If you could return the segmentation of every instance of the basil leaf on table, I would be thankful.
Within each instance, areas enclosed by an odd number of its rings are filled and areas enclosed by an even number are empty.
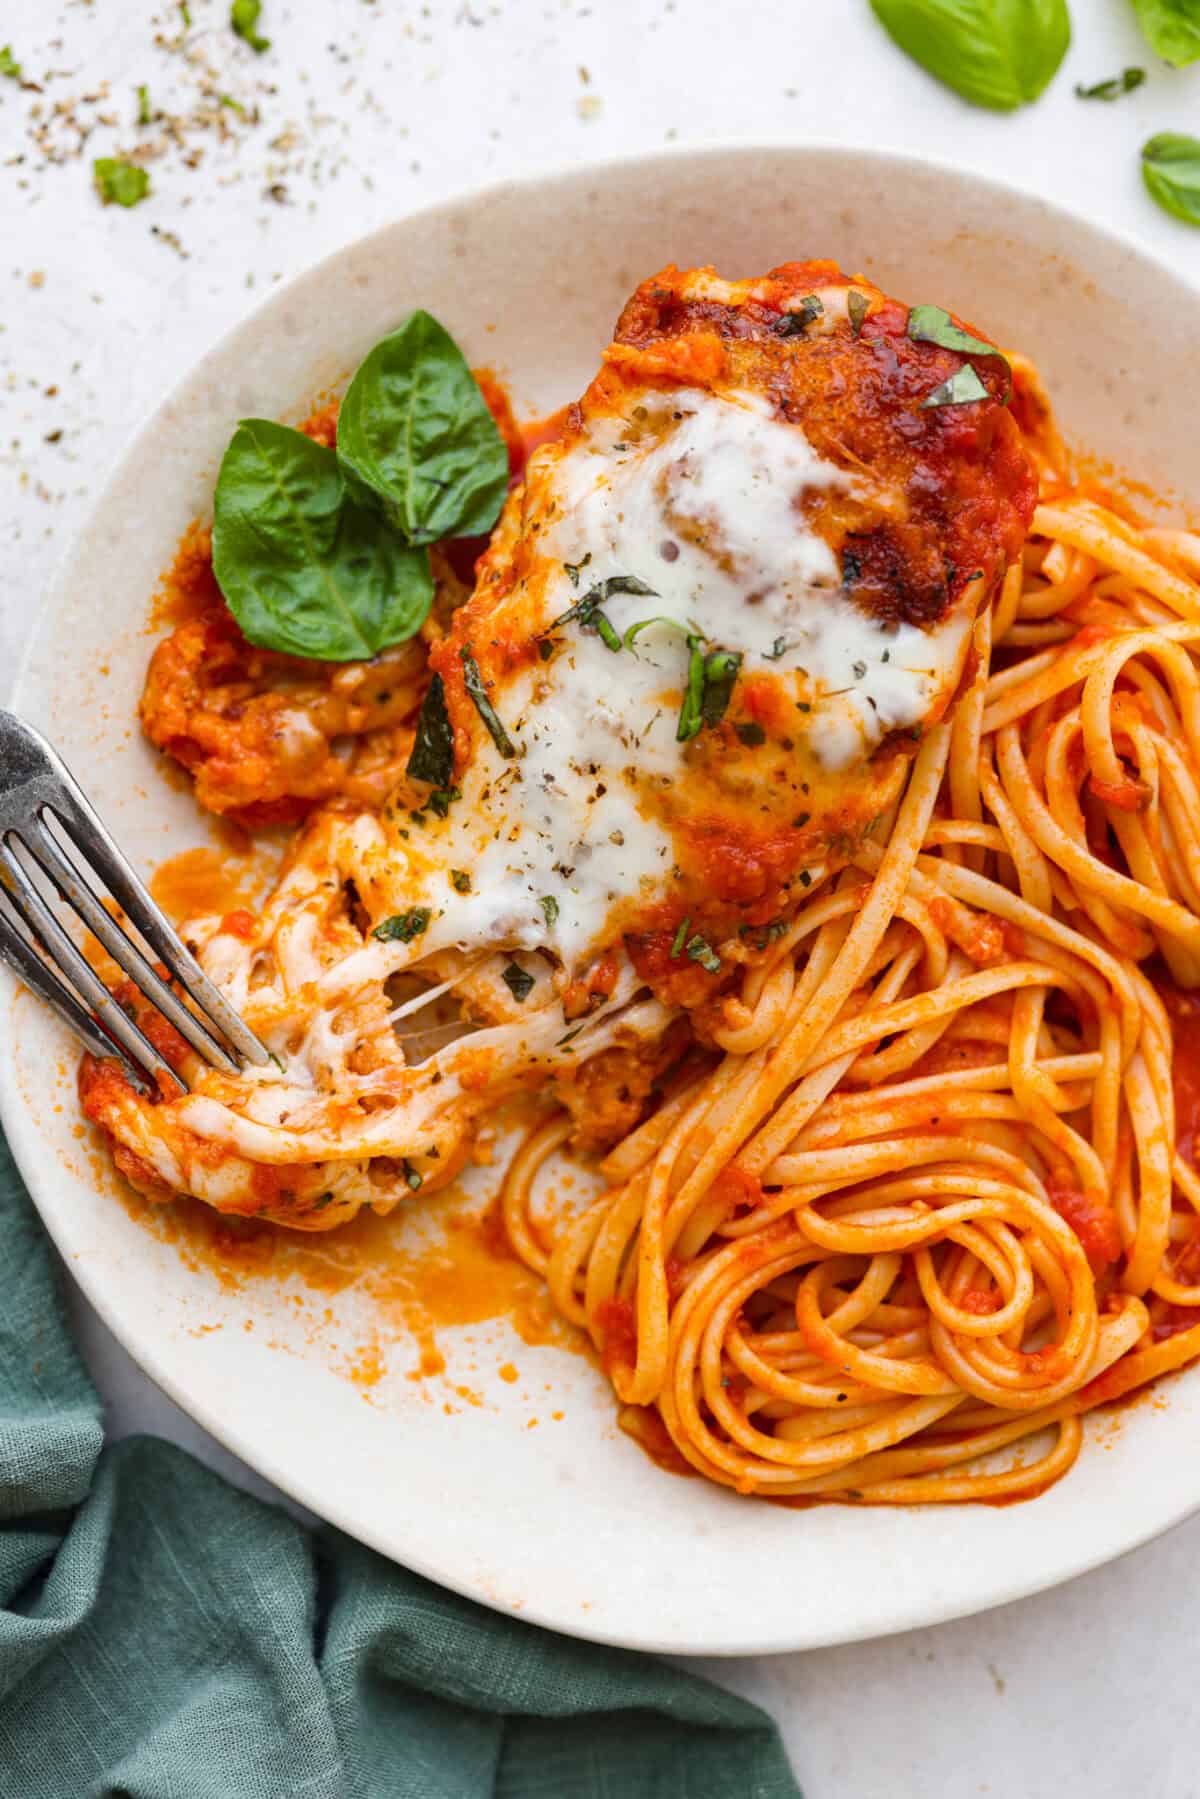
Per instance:
[[[1193,226],[1200,225],[1200,138],[1165,131],[1150,138],[1142,148],[1142,172],[1145,185],[1152,198],[1167,212]]]
[[[872,11],[900,48],[928,72],[971,103],[996,110],[1011,110],[1038,97],[1054,76],[1070,43],[1070,21],[1066,0],[871,0]]]
[[[1133,0],[1134,9],[1143,35],[1153,52],[1174,67],[1183,67],[1200,57],[1200,0]]]
[[[260,646],[303,657],[332,661],[362,660],[413,635],[426,618],[433,596],[428,553],[407,548],[375,513],[351,496],[334,454],[297,431],[267,420],[249,419],[241,421],[223,458],[214,497],[213,569],[223,594],[247,640]]]
[[[444,328],[429,313],[419,310],[371,350],[354,375],[341,406],[337,430],[337,456],[345,469],[381,500],[386,516],[411,545],[424,545],[450,537],[484,535],[494,525],[507,490],[509,467],[506,446],[462,353]]]

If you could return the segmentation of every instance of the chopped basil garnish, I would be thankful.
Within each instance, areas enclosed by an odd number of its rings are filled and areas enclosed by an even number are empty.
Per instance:
[[[979,355],[997,358],[1004,366],[1006,377],[1006,386],[1002,401],[1007,404],[1012,384],[1011,367],[1003,353],[996,347],[958,327],[943,308],[931,305],[919,305],[910,309],[907,326],[907,333],[911,340],[928,342],[967,355]]]
[[[548,635],[569,622],[577,619],[584,628],[590,627],[600,630],[596,620],[605,616],[597,611],[612,594],[621,593],[657,597],[656,591],[635,576],[617,575],[607,578],[595,584],[570,607],[550,624],[543,636]],[[604,637],[609,648],[620,648],[620,639],[613,645]],[[563,564],[569,573],[573,565]],[[576,580],[580,569],[574,568]]]
[[[434,673],[424,699],[418,720],[414,745],[405,770],[410,779],[426,782],[443,789],[449,787],[454,765],[454,738],[446,704],[444,684],[440,674]]]
[[[676,741],[687,742],[699,733],[703,723],[702,704],[704,685],[705,657],[700,637],[688,634],[689,661],[686,688],[677,726]]]
[[[1074,91],[1078,98],[1087,100],[1096,99],[1104,101],[1111,101],[1141,86],[1146,78],[1145,69],[1134,66],[1125,68],[1121,74],[1089,85],[1077,83]]]
[[[988,390],[971,364],[966,362],[949,378],[938,386],[921,404],[920,410],[965,404],[988,398]]]
[[[538,902],[547,926],[553,926],[559,917],[559,903],[553,895],[543,895]]]
[[[523,1003],[536,983],[535,977],[514,962],[510,962],[502,971],[502,978],[517,1002]]]
[[[701,702],[702,723],[711,728],[719,724],[724,717],[741,665],[742,657],[740,652],[717,650],[706,656],[704,667],[704,684]]]
[[[464,870],[452,869],[450,873],[451,884],[456,891],[462,894],[471,893],[472,885],[470,874]]]
[[[737,736],[743,745],[750,747],[758,747],[766,742],[766,733],[763,727],[756,722],[751,721],[736,724],[735,731]]]
[[[405,912],[391,916],[375,927],[372,933],[373,937],[384,942],[395,941],[410,942],[426,931],[431,920],[431,910],[426,907],[414,907]]]
[[[689,940],[686,951],[688,958],[712,974],[720,972],[722,964],[719,957],[708,943],[706,939],[699,935],[695,935]]]
[[[685,917],[680,923],[672,943],[670,954],[670,959],[677,959],[682,955],[690,924],[690,917]]]
[[[820,298],[815,294],[810,294],[803,297],[798,309],[783,314],[773,327],[775,334],[785,338],[804,334],[810,324],[823,314],[824,309]]]
[[[766,659],[773,660],[780,660],[790,646],[783,637],[777,637],[774,641],[771,651],[765,652]]]
[[[578,587],[581,570],[590,563],[592,558],[589,551],[578,565],[563,563],[564,570],[567,574],[573,587]]]
[[[448,816],[450,804],[462,798],[460,787],[454,786],[449,788],[443,787],[436,788],[430,795],[427,803],[430,810],[438,817],[444,819]]]
[[[468,649],[464,648],[459,652],[464,671],[464,683],[469,694],[500,755],[505,759],[511,759],[517,755],[517,750],[489,699],[476,660]]]
[[[419,1190],[423,1183],[423,1176],[405,1159],[401,1163],[403,1173],[406,1183],[410,1190],[415,1191]]]
[[[10,44],[0,47],[0,76],[19,82],[23,79],[23,72],[21,64],[15,58]]]
[[[552,658],[555,648],[554,642],[550,638],[546,637],[538,640],[538,653],[541,661],[546,662]]]
[[[847,297],[847,308],[853,336],[857,338],[861,333],[862,328],[869,311],[869,301],[865,295],[855,290],[850,290]]]
[[[149,97],[148,85],[144,83],[138,85],[135,91],[138,103],[137,122],[139,126],[149,125],[152,119],[151,107]]]
[[[628,627],[624,635],[623,644],[626,649],[631,649],[637,637],[646,629],[657,624],[683,631],[687,629],[678,621],[664,615],[655,615],[640,620]]]

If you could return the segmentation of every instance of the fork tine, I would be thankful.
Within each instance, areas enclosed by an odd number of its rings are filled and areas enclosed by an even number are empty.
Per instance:
[[[46,806],[73,845],[98,872],[133,925],[208,1018],[245,1059],[261,1067],[271,1059],[267,1050],[203,971],[117,847],[69,771],[46,745],[55,773],[64,790],[61,802]]]
[[[48,906],[6,841],[0,843],[0,869],[3,873],[8,901],[37,942],[96,1014],[108,1033],[149,1077],[167,1079],[186,1092],[186,1083],[168,1064],[149,1039],[127,1015],[99,979]]]
[[[32,821],[28,834],[20,839],[23,848],[46,873],[62,897],[123,970],[201,1056],[222,1070],[236,1074],[238,1065],[221,1044],[159,977],[151,965],[102,905],[83,871],[53,838],[43,817]]]
[[[140,1068],[127,1059],[119,1045],[105,1036],[92,1014],[85,1009],[66,985],[56,976],[30,940],[13,922],[4,908],[0,905],[0,957],[38,997],[51,1007],[82,1040],[91,1053],[98,1057],[116,1057],[126,1064],[126,1071],[142,1086],[145,1078]]]

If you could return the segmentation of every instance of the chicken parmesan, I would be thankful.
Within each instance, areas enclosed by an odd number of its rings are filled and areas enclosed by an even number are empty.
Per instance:
[[[1200,1356],[1195,996],[1200,968],[1200,536],[1148,527],[1073,470],[1035,370],[938,305],[903,303],[826,262],[794,262],[752,280],[668,267],[636,289],[583,395],[522,443],[495,381],[474,378],[437,322],[414,313],[303,433],[243,420],[222,466],[212,519],[180,547],[186,614],[154,652],[141,709],[147,736],[192,775],[200,804],[245,827],[293,831],[266,903],[189,920],[183,935],[270,1054],[264,1065],[219,1072],[202,1063],[130,987],[121,993],[179,1079],[147,1092],[119,1057],[84,1060],[82,1101],[138,1189],[314,1232],[448,1183],[503,1100],[529,1093],[535,1118],[498,1186],[506,1239],[595,1346],[628,1432],[656,1455],[748,1496],[895,1504],[1029,1496],[1064,1474],[1080,1450],[1082,1414]],[[548,1219],[536,1196],[540,1169],[561,1152],[590,1157],[606,1185],[584,1211]]]

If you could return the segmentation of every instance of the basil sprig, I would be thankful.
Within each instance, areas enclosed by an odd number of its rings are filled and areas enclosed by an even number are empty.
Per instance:
[[[1157,204],[1173,216],[1193,226],[1200,225],[1200,139],[1179,133],[1165,132],[1152,137],[1142,148],[1142,173],[1145,186]]]
[[[972,104],[1005,112],[1037,98],[1054,77],[1068,48],[1071,33],[1067,0],[871,0],[872,12],[899,47],[925,70]]]
[[[509,470],[507,449],[464,356],[445,329],[428,313],[419,309],[370,351],[352,378],[339,411],[336,449],[343,468],[375,494],[389,520],[410,545],[426,545],[453,536],[484,535],[496,521],[507,487]]]
[[[697,736],[703,727],[713,728],[720,723],[727,709],[742,661],[741,652],[718,649],[706,652],[701,637],[689,634],[687,640],[689,659],[687,682],[676,731],[676,741],[686,742]]]
[[[1195,0],[1132,0],[1143,36],[1154,54],[1175,67],[1184,67],[1200,57],[1200,7]]]
[[[336,451],[326,450],[302,433],[263,419],[242,420],[223,458],[214,499],[213,568],[224,597],[247,638],[264,648],[326,661],[362,660],[414,635],[428,614],[434,588],[426,545],[443,537],[481,535],[494,524],[508,481],[506,448],[462,354],[442,327],[426,313],[417,312],[369,353],[350,384],[339,416]]]
[[[411,550],[350,494],[335,454],[298,432],[268,420],[250,418],[240,423],[222,460],[214,499],[213,569],[226,601],[250,643],[296,656],[331,661],[367,660],[387,645],[409,638],[425,620],[433,594],[427,552]]]

